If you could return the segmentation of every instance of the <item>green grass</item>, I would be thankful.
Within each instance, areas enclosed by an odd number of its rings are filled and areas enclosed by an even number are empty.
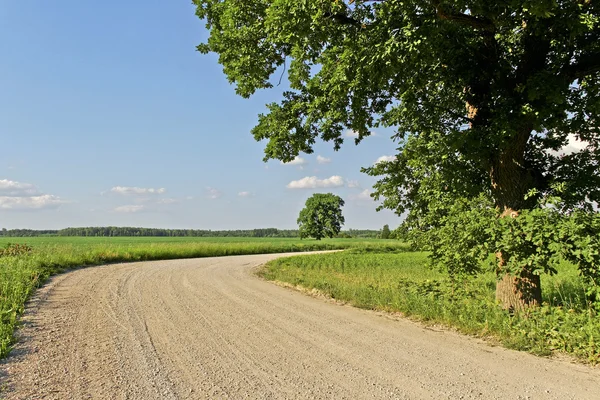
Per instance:
[[[265,266],[259,274],[267,279],[280,281],[310,289],[316,289],[330,297],[363,308],[402,313],[411,318],[454,328],[462,332],[498,341],[510,348],[529,351],[541,355],[563,352],[595,364],[600,362],[600,317],[586,301],[583,284],[574,266],[566,263],[559,266],[559,274],[552,276],[543,276],[544,305],[526,315],[510,315],[496,305],[494,294],[496,280],[493,272],[455,282],[451,281],[446,274],[425,267],[426,253],[397,251],[384,253],[373,250],[351,250],[341,253],[288,257],[272,261]]]
[[[328,239],[319,241],[282,238],[219,238],[145,237],[100,237],[96,238],[74,237],[52,237],[10,238],[0,237],[0,249],[11,243],[25,243],[33,248],[32,253],[19,256],[0,256],[0,358],[6,357],[14,340],[13,333],[26,301],[36,289],[42,285],[50,276],[70,268],[103,264],[107,263],[218,256],[321,250],[344,249],[354,247],[369,249],[380,247],[399,248],[400,244],[394,241],[363,239]]]

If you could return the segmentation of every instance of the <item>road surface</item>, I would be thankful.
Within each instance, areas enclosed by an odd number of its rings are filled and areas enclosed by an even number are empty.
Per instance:
[[[255,266],[282,255],[243,256],[117,264],[76,270],[55,277],[30,301],[19,336],[20,341],[9,357],[0,364],[0,397],[11,399],[402,399],[600,399],[600,369],[553,360],[491,346],[478,340],[440,329],[428,328],[406,320],[396,320],[377,313],[338,305],[263,281],[253,275]]]

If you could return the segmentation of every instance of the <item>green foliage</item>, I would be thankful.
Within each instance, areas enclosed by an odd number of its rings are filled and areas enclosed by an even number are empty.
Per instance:
[[[489,245],[490,237],[489,229],[497,222],[497,212],[490,200],[483,195],[471,200],[460,198],[448,205],[446,212],[441,215],[435,226],[422,232],[418,231],[413,233],[416,245],[431,251],[429,259],[431,265],[447,271],[453,276],[464,275],[473,275],[480,272],[482,262],[488,258],[490,251]]]
[[[305,208],[301,210],[297,222],[299,226],[299,230],[300,238],[312,237],[319,240],[325,237],[334,237],[339,234],[341,227],[345,221],[341,209],[344,205],[344,201],[338,196],[331,193],[323,194],[317,193],[306,200]]]
[[[582,209],[565,210],[565,202],[557,196],[541,199],[537,207],[502,218],[488,197],[482,195],[473,199],[460,198],[443,209],[432,210],[438,220],[427,229],[409,220],[404,224],[405,236],[411,239],[414,247],[430,250],[429,263],[437,268],[447,270],[451,276],[473,275],[481,272],[482,265],[490,265],[489,271],[497,271],[499,265],[490,254],[502,253],[503,263],[502,272],[518,275],[524,268],[536,274],[555,274],[562,260],[567,260],[577,267],[586,284],[588,299],[600,306],[600,236],[600,214]],[[432,216],[428,215],[419,222]]]
[[[523,210],[516,218],[501,218],[496,220],[496,224],[490,230],[490,240],[494,245],[493,249],[497,252],[501,249],[506,252],[505,266],[508,271],[515,273],[521,270],[524,266],[537,274],[548,273],[553,274],[557,272],[556,267],[562,259],[568,260],[577,266],[581,275],[588,285],[587,292],[590,300],[598,302],[596,306],[600,307],[600,233],[600,215],[582,210],[576,210],[568,214],[561,213],[558,208],[546,203],[545,207],[536,208],[531,210]]]
[[[364,308],[402,313],[414,319],[449,326],[466,333],[498,340],[508,347],[540,354],[559,352],[567,353],[594,364],[600,363],[600,316],[598,311],[588,305],[585,294],[586,284],[574,265],[563,261],[555,266],[559,272],[556,276],[544,275],[541,283],[548,288],[543,298],[542,308],[528,310],[526,314],[510,314],[496,306],[494,292],[496,275],[489,271],[468,279],[452,278],[445,274],[426,266],[428,254],[423,252],[408,252],[406,248],[384,250],[372,248],[368,250],[353,249],[339,253],[281,258],[268,263],[259,273],[267,279],[280,281],[310,289],[316,289],[331,298]]]

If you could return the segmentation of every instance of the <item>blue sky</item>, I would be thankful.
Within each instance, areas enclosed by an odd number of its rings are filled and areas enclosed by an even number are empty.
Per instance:
[[[209,229],[239,229],[265,227],[296,228],[296,218],[306,199],[315,192],[333,192],[345,199],[346,228],[380,228],[386,223],[395,228],[401,220],[390,211],[375,212],[377,204],[367,196],[375,179],[360,173],[360,168],[395,153],[390,130],[380,130],[356,147],[349,136],[340,152],[334,152],[330,143],[317,143],[314,154],[301,156],[299,162],[284,166],[278,161],[262,162],[264,143],[255,142],[249,131],[268,102],[277,101],[284,87],[263,91],[248,100],[236,96],[213,55],[201,55],[194,47],[208,37],[203,22],[194,15],[194,7],[187,1],[130,0],[94,2],[67,0],[61,2],[5,0],[0,2],[0,140],[0,227],[50,229],[72,226],[131,226]]]

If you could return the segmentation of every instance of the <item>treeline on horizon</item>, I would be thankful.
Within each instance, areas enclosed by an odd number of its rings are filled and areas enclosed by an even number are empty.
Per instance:
[[[0,236],[9,237],[59,236],[100,237],[130,237],[134,236],[145,237],[267,237],[296,238],[300,236],[298,230],[283,230],[275,228],[268,228],[244,230],[209,230],[187,229],[171,229],[128,227],[89,227],[67,228],[59,230],[5,229],[0,230]],[[379,230],[367,230],[349,229],[340,233],[339,237],[370,238],[376,238],[380,232]]]

